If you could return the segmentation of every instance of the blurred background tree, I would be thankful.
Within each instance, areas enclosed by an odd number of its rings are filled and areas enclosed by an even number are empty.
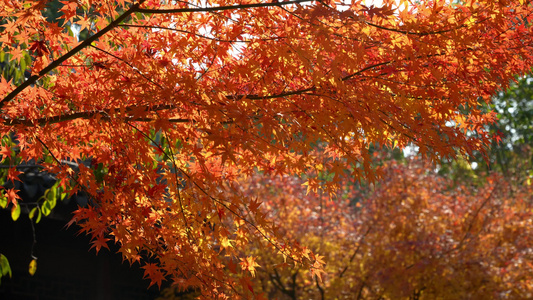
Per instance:
[[[525,183],[530,184],[531,176],[533,176],[532,148],[533,144],[533,76],[528,76],[523,78],[519,78],[506,92],[502,92],[496,97],[490,107],[492,109],[498,113],[499,118],[498,122],[490,126],[490,130],[498,138],[493,142],[490,153],[490,160],[493,170],[502,172],[505,177],[514,179],[518,183]],[[499,137],[502,141],[497,141]]]
[[[483,183],[485,177],[492,172],[499,172],[509,181],[519,185],[530,184],[533,176],[533,75],[519,78],[511,84],[508,90],[499,92],[490,104],[482,103],[483,109],[495,111],[498,115],[498,122],[491,124],[488,128],[494,137],[492,144],[488,152],[487,160],[480,155],[470,158],[460,158],[451,162],[443,162],[439,167],[440,174],[449,176],[457,182],[466,180],[476,184]]]

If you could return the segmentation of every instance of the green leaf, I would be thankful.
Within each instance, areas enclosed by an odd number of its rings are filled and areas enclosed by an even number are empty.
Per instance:
[[[55,207],[57,204],[57,198],[54,198],[49,200],[51,209],[55,208]]]
[[[46,156],[44,160],[44,162],[49,163],[53,163],[54,161],[52,157],[50,156]]]
[[[51,194],[49,199],[51,200],[53,199],[57,199],[57,185],[54,185],[50,190],[50,192]]]
[[[10,279],[12,275],[12,272],[7,257],[2,254],[0,254],[0,266],[1,270],[0,277],[3,276],[9,275]]]
[[[52,209],[56,206],[57,202],[57,188],[54,184],[53,188],[52,186],[45,195],[46,195],[47,201],[48,202],[50,203],[50,209]]]
[[[38,207],[34,207],[30,212],[29,214],[29,218],[30,220],[34,218],[32,217],[34,217],[36,212],[37,212]]]
[[[7,206],[7,197],[2,193],[0,193],[0,207],[2,208],[6,208]]]
[[[17,204],[12,207],[11,214],[13,221],[15,221],[19,218],[21,211],[20,205]]]
[[[41,210],[42,209],[38,208],[38,215],[36,221],[36,223],[39,223],[41,219],[42,215]]]
[[[58,200],[63,201],[65,199],[68,194],[69,193],[66,193],[64,188],[61,186],[59,181],[55,183],[56,189],[56,199],[60,199]]]
[[[42,213],[46,216],[47,216],[51,213],[52,209],[50,201],[49,202],[48,200],[44,202],[42,206]]]
[[[26,67],[26,62],[24,58],[22,60],[21,58],[20,65],[20,72],[22,72],[22,75],[23,73],[27,66]]]

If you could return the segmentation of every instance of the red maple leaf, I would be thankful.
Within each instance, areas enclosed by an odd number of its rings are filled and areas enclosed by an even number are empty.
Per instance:
[[[38,57],[42,56],[46,54],[47,56],[49,53],[49,51],[44,40],[39,40],[41,41],[36,41],[32,43],[29,49],[31,51],[35,51]]]
[[[147,263],[146,265],[142,267],[145,271],[144,274],[144,278],[149,278],[151,281],[150,286],[151,286],[156,283],[160,289],[161,284],[164,279],[164,276],[159,267],[155,264],[151,263]]]
[[[92,242],[91,241],[92,245],[90,249],[95,248],[97,253],[99,252],[102,247],[103,247],[109,250],[109,247],[107,243],[110,239],[109,238],[105,238],[103,235],[98,235]]]

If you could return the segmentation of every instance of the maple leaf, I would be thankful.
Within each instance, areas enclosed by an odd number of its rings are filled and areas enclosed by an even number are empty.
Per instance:
[[[493,136],[493,139],[497,142],[495,143],[500,144],[504,135],[499,129]]]
[[[249,279],[249,278],[244,277],[246,278],[240,278],[241,285],[247,290],[254,294],[253,284]]]
[[[61,9],[61,12],[64,14],[63,18],[68,21],[72,19],[76,16],[77,16],[76,12],[78,4],[76,1],[66,1],[65,0],[64,5]]]
[[[99,252],[102,247],[103,247],[109,250],[109,247],[107,243],[110,239],[108,238],[106,238],[102,235],[98,235],[96,238],[95,237],[91,243],[92,245],[90,249],[95,248],[97,253]]]
[[[374,5],[370,5],[369,7],[362,5],[363,7],[363,11],[365,11],[371,19],[374,15],[378,16],[382,18],[386,18],[394,14],[394,9],[392,9],[392,6],[387,6],[387,5],[380,7],[375,7]]]
[[[0,146],[0,155],[2,155],[2,160],[6,160],[4,159],[11,157],[12,153],[11,148],[7,146]]]
[[[254,257],[249,256],[245,258],[241,258],[241,262],[240,263],[242,270],[248,271],[251,273],[252,277],[255,277],[255,268],[260,266],[261,265],[257,264]]]
[[[16,180],[17,181],[22,181],[18,176],[21,174],[23,174],[23,172],[19,171],[14,167],[8,169],[7,179],[13,182]]]
[[[233,241],[227,238],[222,238],[220,242],[221,246],[224,248],[229,248],[233,247],[231,243],[235,241]]]
[[[17,190],[13,188],[9,189],[6,189],[5,192],[8,202],[7,200],[8,205],[10,203],[17,203],[17,199],[20,199],[20,197],[18,194],[19,190]]]
[[[33,51],[35,51],[38,57],[40,57],[44,55],[48,55],[49,53],[49,51],[44,40],[39,40],[41,41],[36,41],[32,43],[28,50]]]
[[[145,278],[149,278],[151,280],[150,285],[151,287],[153,284],[157,284],[159,288],[160,287],[164,279],[164,275],[161,271],[161,269],[155,264],[151,263],[147,263],[141,268],[145,269],[144,276]]]
[[[311,268],[311,274],[312,276],[316,276],[321,283],[322,281],[322,274],[326,273],[325,272],[323,269],[324,264],[325,265],[324,259],[323,261],[324,256],[316,255],[314,255],[314,261]]]
[[[251,212],[256,213],[259,207],[262,203],[263,202],[261,202],[257,199],[250,201],[249,205],[248,206]]]
[[[14,49],[10,51],[10,53],[11,56],[14,61],[19,61],[23,58],[24,54],[24,53],[21,49],[17,48]]]

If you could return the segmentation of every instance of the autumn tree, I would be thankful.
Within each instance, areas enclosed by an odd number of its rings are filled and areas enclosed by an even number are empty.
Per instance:
[[[482,187],[468,184],[457,185],[451,178],[441,177],[429,164],[413,158],[404,164],[391,161],[386,163],[381,181],[373,188],[357,189],[355,183],[347,180],[335,199],[321,195],[307,194],[299,178],[287,176],[254,176],[242,182],[241,187],[245,193],[266,199],[261,208],[275,222],[286,237],[308,247],[310,251],[323,254],[322,260],[327,261],[321,281],[299,265],[289,264],[282,259],[271,255],[265,243],[249,244],[246,252],[254,255],[261,266],[252,282],[254,290],[265,294],[269,299],[527,299],[533,290],[533,258],[530,253],[531,209],[533,198],[532,186],[513,186],[500,175],[492,174]]]
[[[35,162],[58,178],[58,186],[69,195],[81,190],[91,196],[90,204],[77,210],[73,220],[94,238],[93,245],[97,251],[115,241],[128,262],[141,261],[152,284],[160,284],[166,277],[184,288],[199,287],[206,298],[224,298],[241,291],[240,286],[252,288],[247,277],[256,274],[257,260],[252,256],[242,256],[242,248],[252,240],[262,240],[273,246],[281,256],[320,275],[321,260],[303,246],[288,242],[257,208],[262,200],[237,193],[240,176],[257,173],[304,175],[309,192],[334,193],[342,177],[373,181],[381,173],[372,162],[370,147],[403,147],[414,143],[428,159],[483,153],[491,138],[484,128],[496,115],[484,112],[477,104],[508,84],[514,75],[529,71],[533,57],[530,22],[533,8],[528,1],[463,1],[460,5],[443,1],[383,1],[382,7],[367,6],[361,1],[311,1],[299,0],[266,2],[244,1],[62,1],[60,18],[43,18],[49,1],[1,1],[0,6],[2,51],[15,63],[29,65],[31,75],[23,81],[0,79],[1,134],[10,138],[1,142],[2,161],[13,166],[7,174],[8,181],[16,180],[19,173],[14,162]],[[18,212],[23,202],[13,187],[2,190],[2,205]],[[236,277],[227,275],[228,268],[241,273]],[[85,39],[71,29],[87,33]],[[43,207],[37,205],[35,215],[40,215]]]

